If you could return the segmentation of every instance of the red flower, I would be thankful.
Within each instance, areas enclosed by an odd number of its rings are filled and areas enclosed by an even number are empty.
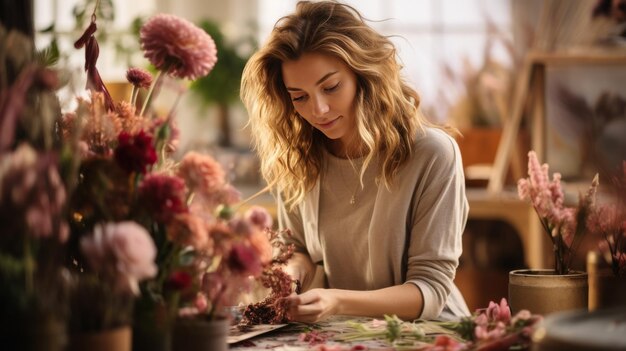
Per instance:
[[[192,285],[192,275],[185,271],[174,271],[168,278],[165,284],[166,288],[173,290],[184,291]]]
[[[185,201],[185,183],[181,178],[173,176],[154,174],[150,174],[145,177],[138,190],[140,201],[157,221],[164,222],[169,222],[174,215],[186,212],[187,208]]]
[[[259,275],[262,269],[260,258],[256,250],[252,247],[241,244],[235,244],[231,250],[228,259],[228,265],[230,269],[237,273],[244,274]]]
[[[153,145],[152,136],[141,131],[133,136],[126,132],[121,132],[118,137],[118,145],[114,152],[115,158],[120,167],[130,173],[135,172],[145,173],[147,166],[154,164],[157,160],[157,155]]]

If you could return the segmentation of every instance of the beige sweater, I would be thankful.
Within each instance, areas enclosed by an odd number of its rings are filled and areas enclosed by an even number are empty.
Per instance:
[[[294,210],[289,212],[279,197],[278,202],[279,227],[292,229],[292,236],[284,239],[295,244],[297,251],[308,253],[313,262],[323,265],[328,287],[355,290],[372,290],[407,283],[415,284],[421,291],[424,298],[423,319],[448,319],[469,314],[466,304],[453,281],[462,249],[461,236],[467,219],[468,205],[465,194],[464,179],[460,153],[454,139],[438,129],[429,129],[417,136],[413,155],[398,173],[390,190],[383,185],[377,186],[375,179],[379,165],[375,160],[364,173],[364,187],[360,186],[355,168],[360,171],[361,160],[338,159],[327,152],[321,176],[314,188]],[[349,204],[353,194],[356,202]]]

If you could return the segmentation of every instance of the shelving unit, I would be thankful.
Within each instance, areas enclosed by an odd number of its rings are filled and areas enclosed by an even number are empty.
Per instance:
[[[531,138],[531,148],[536,151],[541,160],[546,158],[546,120],[545,116],[546,106],[545,98],[546,92],[546,68],[550,66],[626,66],[626,49],[608,51],[588,50],[584,52],[556,52],[552,53],[532,52],[527,55],[519,75],[515,89],[512,111],[509,121],[505,124],[486,191],[473,194],[469,193],[470,205],[475,207],[470,210],[470,217],[502,219],[506,220],[518,230],[525,250],[525,259],[530,268],[544,268],[550,264],[547,259],[548,240],[540,226],[539,220],[529,204],[523,204],[518,200],[510,199],[510,193],[504,189],[504,182],[511,162],[519,163],[511,169],[525,169],[519,158],[520,153],[514,151],[522,120],[527,111]],[[514,174],[515,180],[524,174]]]

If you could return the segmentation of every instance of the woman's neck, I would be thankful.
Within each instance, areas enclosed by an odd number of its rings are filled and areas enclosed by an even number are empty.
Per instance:
[[[341,139],[329,140],[326,145],[329,152],[335,156],[340,158],[349,159],[347,158],[354,159],[364,157],[366,148],[364,143],[358,138],[352,138],[351,142],[346,142]]]

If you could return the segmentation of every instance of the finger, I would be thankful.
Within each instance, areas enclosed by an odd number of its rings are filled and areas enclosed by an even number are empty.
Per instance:
[[[307,316],[316,315],[320,314],[321,310],[318,304],[313,304],[309,305],[301,305],[296,307],[294,312],[298,315],[303,316]]]
[[[320,298],[318,294],[311,291],[309,291],[298,295],[299,299],[299,305],[306,305],[311,304],[317,302]]]

